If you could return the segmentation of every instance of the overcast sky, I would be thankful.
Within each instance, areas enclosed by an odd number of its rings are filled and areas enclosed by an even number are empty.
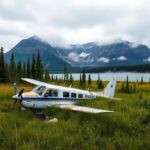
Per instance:
[[[73,43],[82,43],[94,41],[98,41],[101,43],[106,43],[118,39],[128,40],[133,42],[146,44],[150,47],[150,0],[0,0],[0,46],[3,46],[6,51],[10,49],[15,45],[22,39],[24,39],[34,35],[37,35],[50,43],[55,46],[66,46]]]

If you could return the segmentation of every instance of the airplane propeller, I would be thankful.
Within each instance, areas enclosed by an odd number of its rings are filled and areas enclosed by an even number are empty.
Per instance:
[[[16,82],[15,82],[13,86],[14,90],[14,93],[17,94],[18,94],[18,90]]]
[[[21,89],[18,95],[18,97],[21,97],[22,99],[22,95],[24,91],[24,89]]]
[[[20,104],[22,101],[22,95],[24,91],[24,89],[21,89],[19,93],[18,91],[18,87],[17,89],[16,83],[14,83],[14,92],[16,95],[16,99],[12,105],[11,106],[11,111],[13,109],[17,101],[19,100]],[[17,98],[18,98],[18,99],[17,100]]]

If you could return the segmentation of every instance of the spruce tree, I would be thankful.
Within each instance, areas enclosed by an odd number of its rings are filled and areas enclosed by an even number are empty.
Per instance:
[[[73,82],[73,77],[71,73],[70,76],[70,84],[73,84],[74,80]]]
[[[127,74],[126,85],[126,90],[125,88],[126,93],[129,93],[130,92],[129,81],[128,76]]]
[[[24,60],[23,65],[23,77],[26,77],[26,64]]]
[[[56,74],[55,81],[58,82],[58,79]]]
[[[100,84],[100,75],[98,73],[97,85],[97,89],[100,89],[99,84],[100,86],[99,82]]]
[[[52,73],[51,78],[51,80],[54,81],[54,77]]]
[[[82,77],[80,73],[80,78],[79,85],[81,88],[82,84]]]
[[[65,62],[64,67],[64,82],[68,82],[68,75],[67,64]]]
[[[14,53],[12,53],[10,58],[9,71],[9,78],[11,82],[16,82],[17,78],[16,77],[17,73],[16,75],[17,71],[16,73],[16,66],[15,62]]]
[[[141,76],[141,82],[139,83],[143,84],[144,80],[143,82],[143,76]]]
[[[5,82],[6,81],[5,74],[5,63],[4,54],[3,47],[1,47],[0,52],[0,82]]]
[[[86,76],[85,69],[83,69],[82,76],[82,84],[84,88],[86,85]]]
[[[6,82],[7,82],[11,81],[9,79],[9,66],[6,62],[5,67],[5,71],[6,77],[5,75]]]
[[[100,79],[100,75],[98,74],[97,87],[99,89],[103,89],[104,87],[102,80]]]
[[[31,73],[30,62],[29,58],[28,57],[27,66],[27,77],[30,78],[31,77]]]
[[[17,66],[17,70],[18,80],[20,80],[23,74],[23,71],[21,61],[18,61]]]
[[[88,86],[91,86],[91,82],[92,84],[90,73],[88,76]]]
[[[44,79],[47,83],[50,79],[49,72],[46,68],[45,71],[45,79]]]
[[[100,78],[98,88],[101,89],[105,88],[104,87],[102,80]]]
[[[39,50],[38,52],[36,62],[36,70],[37,68],[36,78],[39,80],[43,80],[43,67],[41,58]]]
[[[36,77],[36,67],[35,56],[33,52],[32,58],[31,71],[31,75],[34,80]]]

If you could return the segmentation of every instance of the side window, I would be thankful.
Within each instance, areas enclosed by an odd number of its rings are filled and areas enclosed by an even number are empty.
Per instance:
[[[58,96],[58,92],[59,91],[50,89],[46,91],[45,96],[46,97],[57,97]]]
[[[83,94],[78,94],[78,98],[83,98]]]
[[[89,95],[85,95],[85,98],[88,99],[89,99]]]
[[[71,93],[71,97],[74,98],[78,97],[77,96],[77,94],[75,93]]]
[[[41,86],[35,91],[35,92],[41,96],[42,95],[46,88],[47,87]]]
[[[63,92],[63,97],[69,97],[69,92]]]

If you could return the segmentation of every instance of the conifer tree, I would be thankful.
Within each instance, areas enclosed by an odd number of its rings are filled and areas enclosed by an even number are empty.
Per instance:
[[[45,71],[45,79],[44,79],[47,83],[50,79],[49,72],[46,68]]]
[[[27,66],[27,77],[30,78],[31,76],[30,61],[28,57]]]
[[[83,69],[82,78],[82,86],[85,87],[86,85],[86,76],[85,69]]]
[[[36,70],[37,68],[36,78],[39,80],[43,80],[43,67],[41,59],[40,52],[38,51],[36,62]]]
[[[92,84],[90,73],[88,76],[88,86],[91,86],[91,82]]]
[[[97,89],[99,89],[99,87],[100,75],[98,73],[97,85]]]
[[[70,84],[73,84],[74,80],[73,82],[73,77],[71,73],[70,76]]]
[[[139,83],[143,84],[143,76],[141,76],[141,82]]]
[[[3,47],[1,47],[0,52],[0,82],[5,82],[6,81],[5,74],[5,63],[4,54]]]
[[[100,79],[98,87],[100,88],[98,89],[103,89],[104,87],[102,80]]]
[[[55,81],[58,82],[58,79],[56,74]]]
[[[98,75],[97,86],[98,89],[103,89],[104,87],[102,80],[100,79],[100,75]]]
[[[6,62],[5,67],[5,73],[6,77],[5,75],[6,82],[7,82],[11,81],[9,79],[9,66]]]
[[[79,85],[81,88],[82,84],[82,77],[80,73],[80,78]]]
[[[23,65],[23,77],[26,77],[26,65],[24,60]]]
[[[126,93],[129,93],[130,92],[129,81],[128,76],[127,74],[126,85],[126,90],[125,88]]]
[[[31,71],[31,75],[34,80],[36,77],[36,67],[35,56],[33,52],[32,58]]]
[[[9,71],[9,78],[11,82],[16,82],[17,78],[16,80],[16,72],[17,74],[16,70],[16,66],[15,62],[14,53],[12,53],[10,58]]]
[[[51,80],[54,81],[54,77],[52,73],[51,78]]]
[[[64,82],[68,82],[68,75],[67,64],[65,62],[64,67]]]
[[[23,74],[22,70],[23,72],[21,61],[18,61],[17,66],[17,70],[18,80],[20,80]]]

